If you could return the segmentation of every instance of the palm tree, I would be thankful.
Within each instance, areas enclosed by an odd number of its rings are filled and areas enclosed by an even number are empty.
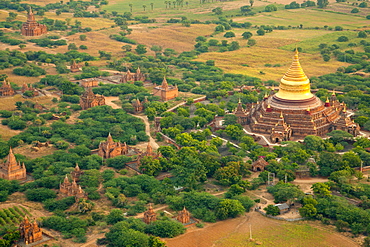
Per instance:
[[[168,1],[163,2],[166,4],[166,10],[168,6],[167,7],[168,3]]]
[[[145,5],[143,5],[143,8],[145,12],[147,6]]]
[[[129,4],[130,10],[131,13],[132,11],[132,9],[133,5],[131,4]]]
[[[176,1],[173,1],[173,8],[176,8]]]
[[[153,10],[154,3],[150,3],[151,7],[152,12]]]
[[[168,1],[169,8],[171,8],[171,1]]]

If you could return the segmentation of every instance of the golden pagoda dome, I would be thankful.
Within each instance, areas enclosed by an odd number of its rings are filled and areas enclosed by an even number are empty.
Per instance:
[[[291,66],[290,67],[281,80],[278,93],[275,95],[279,98],[289,100],[304,100],[309,99],[313,97],[313,95],[310,90],[310,82],[308,78],[305,74],[300,64],[298,54],[298,50],[296,49]]]

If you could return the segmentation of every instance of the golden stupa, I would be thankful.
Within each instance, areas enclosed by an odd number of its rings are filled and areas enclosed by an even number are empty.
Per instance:
[[[296,50],[292,63],[290,67],[281,80],[279,87],[279,92],[275,95],[281,99],[292,100],[303,100],[312,98],[314,96],[310,90],[310,82],[308,78],[305,74],[300,64],[298,55],[298,51]]]
[[[264,97],[264,99],[256,104],[249,106],[244,110],[240,101],[234,114],[238,117],[238,122],[243,125],[252,132],[263,134],[270,137],[270,139],[273,143],[290,140],[292,137],[303,138],[308,135],[324,136],[331,131],[338,129],[346,131],[356,136],[359,132],[359,125],[351,121],[346,112],[345,104],[339,102],[336,98],[335,93],[330,97],[330,102],[323,102],[310,92],[310,81],[303,71],[299,61],[298,51],[296,50],[290,67],[281,80],[278,92],[268,97]]]

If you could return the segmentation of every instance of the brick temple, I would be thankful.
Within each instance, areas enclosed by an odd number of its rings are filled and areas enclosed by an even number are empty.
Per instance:
[[[12,150],[12,148],[10,148],[10,150],[6,160],[3,164],[0,164],[0,178],[8,180],[25,180],[26,178],[26,169],[25,165],[20,163],[21,162],[17,162]]]
[[[105,100],[104,96],[100,95],[95,95],[92,91],[91,87],[89,87],[80,98],[80,105],[83,111],[84,110],[85,110],[92,107],[98,106],[105,105]]]
[[[2,86],[0,88],[0,96],[13,96],[15,94],[15,90],[11,87],[10,83],[6,80],[5,79],[2,83]]]
[[[159,96],[161,100],[162,101],[166,101],[170,100],[179,96],[178,89],[176,85],[174,86],[168,84],[166,78],[164,78],[164,79],[161,86],[158,86],[154,87],[153,94],[155,96]]]
[[[42,240],[43,236],[42,235],[42,230],[38,225],[38,224],[35,219],[33,222],[30,222],[26,215],[23,220],[20,224],[19,229],[21,239],[23,240],[26,245]]]
[[[86,192],[82,189],[80,185],[79,186],[74,178],[72,182],[70,182],[68,176],[66,175],[64,179],[63,183],[60,184],[59,192],[65,195],[66,196],[74,196],[76,199],[76,201],[82,198],[87,198],[87,196]]]
[[[120,83],[129,83],[133,84],[136,81],[140,81],[144,82],[146,79],[145,75],[141,72],[140,68],[138,68],[134,74],[134,72],[130,72],[130,70],[129,70],[124,74],[120,80]]]
[[[36,21],[33,13],[31,7],[28,13],[27,20],[26,22],[22,24],[21,31],[22,35],[27,36],[38,36],[47,33],[47,29],[46,25],[41,24],[37,22]]]
[[[268,96],[267,94],[262,101],[255,104],[249,104],[245,110],[240,101],[234,113],[238,117],[238,122],[254,133],[259,133],[268,136],[273,143],[290,140],[292,137],[303,138],[308,135],[324,136],[328,133],[334,130],[343,130],[355,136],[358,135],[360,129],[359,125],[351,120],[347,112],[345,104],[338,101],[334,92],[324,103],[317,97],[311,93],[309,79],[305,74],[299,62],[298,51],[296,51],[292,63],[290,67],[281,80],[278,93]]]

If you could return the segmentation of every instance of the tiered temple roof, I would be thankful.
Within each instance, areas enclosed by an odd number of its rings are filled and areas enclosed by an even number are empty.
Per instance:
[[[6,160],[3,164],[0,164],[0,178],[6,179],[9,180],[25,180],[26,178],[26,169],[25,165],[20,163],[21,162],[17,162],[15,156],[14,156],[12,148],[10,148],[9,153]]]
[[[179,93],[178,94],[178,89],[176,85],[175,86],[169,85],[165,77],[164,78],[161,86],[157,86],[154,88],[153,95],[155,96],[159,96],[161,99],[161,101],[167,101],[172,99],[178,97]]]
[[[33,13],[31,7],[30,7],[26,22],[22,24],[21,33],[25,36],[38,36],[47,33],[47,29],[46,25],[41,24],[37,22],[36,21]]]
[[[89,87],[80,98],[80,105],[83,110],[85,110],[92,107],[103,105],[105,105],[105,100],[104,96],[100,95],[95,95],[93,92],[91,87]]]
[[[10,83],[6,80],[5,79],[2,83],[2,86],[0,88],[0,96],[13,96],[15,94],[15,90],[11,87]]]
[[[24,242],[27,245],[41,240],[42,238],[42,230],[38,225],[38,224],[35,219],[33,222],[30,222],[26,215],[21,223],[20,222],[19,230],[21,238]]]

